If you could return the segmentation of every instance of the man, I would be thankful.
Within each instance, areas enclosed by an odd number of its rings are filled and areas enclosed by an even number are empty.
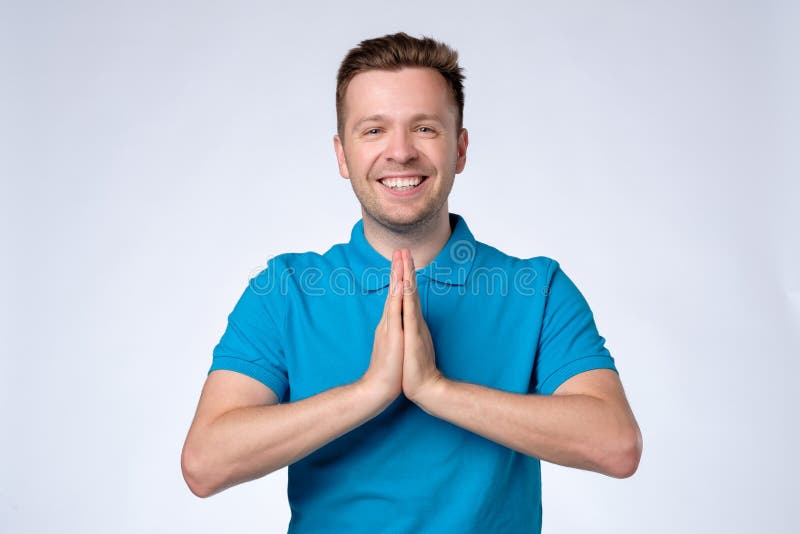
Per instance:
[[[635,473],[641,453],[641,437],[610,356],[584,298],[554,260],[543,257],[516,259],[474,239],[462,216],[449,212],[447,200],[456,175],[465,168],[468,133],[462,126],[463,80],[456,53],[445,44],[400,33],[362,42],[347,55],[339,70],[337,90],[338,134],[333,138],[341,176],[349,180],[363,210],[348,243],[335,245],[325,253],[279,254],[246,288],[213,355],[213,361],[182,454],[182,472],[193,493],[205,497],[289,465],[290,532],[541,532],[540,459],[623,478]]]

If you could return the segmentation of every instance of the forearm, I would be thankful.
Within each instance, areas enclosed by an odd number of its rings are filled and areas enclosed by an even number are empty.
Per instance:
[[[197,428],[188,436],[185,453],[192,490],[200,496],[210,496],[234,485],[261,477],[299,460],[340,436],[359,426],[379,414],[389,403],[388,399],[382,398],[366,383],[359,381],[334,388],[295,402],[262,406],[252,406],[234,409]]]
[[[455,381],[442,377],[424,396],[415,401],[427,413],[448,421],[519,452],[557,464],[600,472],[614,477],[627,477],[635,471],[641,448],[641,438],[634,419],[626,406],[612,406],[609,401],[587,395],[539,395],[511,393],[470,383]]]

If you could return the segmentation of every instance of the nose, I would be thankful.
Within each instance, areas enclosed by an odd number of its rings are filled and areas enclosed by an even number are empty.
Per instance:
[[[385,149],[384,154],[387,160],[402,164],[412,161],[417,158],[417,153],[411,132],[397,131],[391,134],[388,138],[388,143]]]

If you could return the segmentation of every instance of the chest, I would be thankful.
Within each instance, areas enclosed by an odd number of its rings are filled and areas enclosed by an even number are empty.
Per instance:
[[[447,378],[519,393],[527,392],[533,367],[541,324],[541,314],[530,303],[506,294],[473,294],[464,286],[446,286],[421,276],[417,280],[422,313],[433,340],[437,366]],[[299,400],[334,387],[354,382],[364,374],[370,364],[375,329],[382,315],[386,294],[385,290],[363,294],[307,296],[289,304],[284,347],[290,384],[290,400]]]

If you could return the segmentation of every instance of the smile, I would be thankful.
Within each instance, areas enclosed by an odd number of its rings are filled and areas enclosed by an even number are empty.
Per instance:
[[[410,176],[408,177],[389,177],[379,180],[381,184],[393,191],[409,191],[416,188],[427,179],[427,176]]]

